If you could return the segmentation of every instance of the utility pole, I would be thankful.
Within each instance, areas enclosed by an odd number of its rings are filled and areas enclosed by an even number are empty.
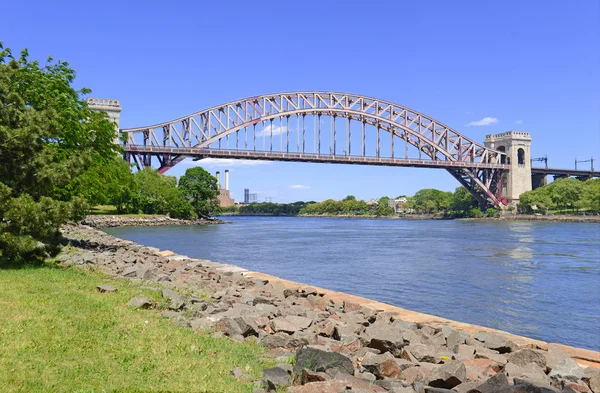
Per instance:
[[[536,161],[544,162],[545,164],[545,169],[548,170],[548,159],[546,154],[545,156],[538,158],[533,158],[530,160],[531,162]]]
[[[579,160],[575,159],[575,170],[577,170],[577,164],[580,163],[590,162],[591,164],[591,172],[594,172],[594,162],[595,160],[592,156],[590,159],[586,160]]]

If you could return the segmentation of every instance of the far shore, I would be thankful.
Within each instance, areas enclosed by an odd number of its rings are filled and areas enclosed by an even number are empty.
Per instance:
[[[299,217],[322,218],[369,219],[383,219],[394,220],[398,219],[415,220],[454,220],[477,221],[542,221],[551,222],[600,223],[600,216],[596,215],[583,216],[581,215],[533,215],[511,214],[505,214],[498,217],[459,218],[446,217],[433,214],[406,214],[395,216],[372,216],[350,215],[329,215],[325,214],[321,215],[275,215],[268,213],[241,214],[237,213],[219,213],[220,217],[236,216],[245,217]]]

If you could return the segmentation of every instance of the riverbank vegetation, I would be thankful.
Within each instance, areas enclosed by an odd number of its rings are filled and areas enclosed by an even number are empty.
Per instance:
[[[260,377],[262,369],[273,365],[263,358],[264,348],[250,342],[238,343],[225,338],[214,338],[207,334],[199,334],[188,328],[175,326],[171,320],[162,318],[156,310],[132,309],[125,304],[134,296],[143,296],[156,303],[163,302],[160,291],[153,291],[124,279],[115,280],[103,274],[72,268],[60,268],[48,265],[38,268],[4,270],[0,276],[0,368],[0,384],[4,392],[97,391],[178,391],[251,392],[253,387],[251,381]],[[113,293],[99,293],[95,287],[108,281],[118,291]],[[240,380],[229,373],[237,366],[250,378]]]
[[[573,178],[558,179],[547,185],[531,191],[521,194],[518,209],[520,213],[530,214],[535,213],[544,214],[579,213],[590,213],[595,214],[600,213],[600,179],[589,179],[584,182]]]
[[[39,263],[49,256],[56,255],[60,249],[60,226],[69,220],[81,220],[94,205],[113,205],[118,213],[168,214],[173,217],[182,218],[202,217],[212,214],[217,208],[217,180],[201,168],[190,168],[178,183],[174,177],[162,176],[150,169],[133,173],[127,163],[120,157],[121,149],[115,142],[115,126],[104,113],[93,111],[82,97],[92,91],[88,89],[75,90],[72,86],[76,72],[64,61],[54,62],[50,56],[45,64],[30,60],[26,49],[16,56],[0,43],[0,156],[2,160],[0,167],[0,266],[19,266],[29,263]]]
[[[424,189],[419,191],[413,196],[399,196],[393,199],[386,196],[371,201],[358,200],[355,196],[350,195],[341,200],[328,199],[321,202],[306,202],[300,201],[287,204],[267,203],[254,203],[247,205],[229,207],[222,209],[222,213],[245,215],[322,216],[351,216],[374,217],[391,217],[400,214],[422,214],[433,215],[444,218],[483,217],[484,213],[479,210],[476,201],[466,189],[461,186],[456,189],[454,193],[431,189]],[[494,217],[500,213],[493,209],[488,209],[487,216]]]

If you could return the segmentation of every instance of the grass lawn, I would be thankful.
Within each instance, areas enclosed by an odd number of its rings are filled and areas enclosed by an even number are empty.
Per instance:
[[[5,392],[87,392],[100,391],[139,392],[154,391],[215,392],[252,392],[251,380],[245,383],[228,374],[236,366],[256,379],[260,377],[262,369],[274,365],[261,358],[265,351],[256,344],[233,342],[227,339],[217,339],[205,334],[194,333],[191,329],[176,326],[155,310],[135,310],[125,305],[128,300],[141,294],[155,301],[160,300],[160,293],[142,288],[125,280],[116,280],[102,274],[71,268],[46,267],[16,270],[0,270],[0,391]],[[119,289],[116,293],[99,293],[95,287],[106,282]]]

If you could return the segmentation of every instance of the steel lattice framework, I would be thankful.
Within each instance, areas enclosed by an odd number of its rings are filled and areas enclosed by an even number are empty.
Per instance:
[[[247,98],[217,106],[171,121],[150,126],[119,130],[127,135],[124,147],[126,158],[133,161],[138,168],[152,165],[153,159],[160,167],[159,171],[163,173],[187,157],[198,159],[209,157],[398,166],[445,168],[476,197],[482,207],[503,205],[501,195],[501,176],[508,167],[501,158],[504,153],[487,148],[438,121],[411,109],[386,101],[354,94],[327,92],[287,92]],[[290,146],[291,133],[296,133],[296,141]],[[338,130],[340,121],[345,122],[345,131]],[[416,149],[417,157],[409,157],[409,147],[412,155]]]

